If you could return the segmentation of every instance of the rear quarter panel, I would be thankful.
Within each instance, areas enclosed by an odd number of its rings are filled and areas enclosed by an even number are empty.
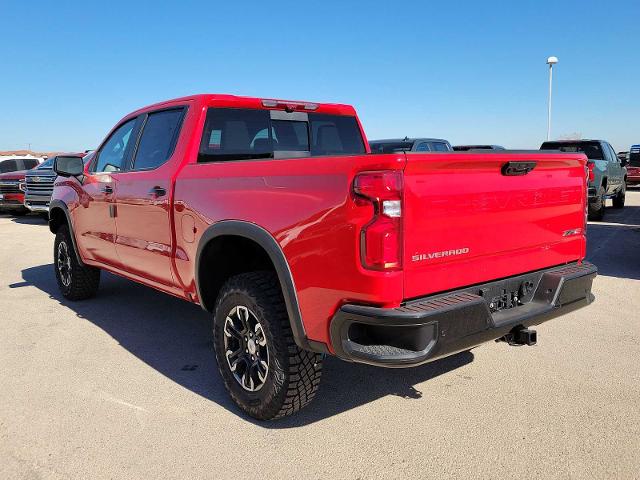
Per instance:
[[[303,158],[260,161],[255,160],[212,163],[188,163],[181,172],[175,186],[176,270],[187,291],[196,296],[194,273],[195,260],[199,237],[208,226],[223,220],[241,220],[254,223],[267,230],[276,240],[282,249],[292,272],[307,336],[313,340],[329,343],[328,321],[338,307],[345,302],[372,304],[382,306],[397,305],[402,299],[402,272],[373,272],[362,268],[359,256],[359,238],[361,227],[371,220],[373,213],[372,206],[356,206],[350,197],[353,178],[358,171],[402,168],[405,162],[404,155],[361,155],[356,156]],[[188,226],[193,224],[197,233],[193,239],[185,238],[180,227],[185,221]]]

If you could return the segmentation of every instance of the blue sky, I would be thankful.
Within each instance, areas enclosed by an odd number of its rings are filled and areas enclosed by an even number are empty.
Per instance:
[[[640,1],[586,1],[350,2],[346,0],[246,2],[193,1],[169,2],[70,2],[0,1],[2,24],[0,92],[0,150],[25,148],[29,142],[34,150],[82,150],[95,147],[117,120],[130,111],[147,104],[192,93],[226,93],[264,97],[348,103],[356,106],[369,139],[409,135],[443,137],[455,143],[496,143],[515,148],[537,148],[546,135],[547,56],[556,55],[561,60],[554,72],[553,137],[577,134],[607,139],[619,150],[627,150],[630,143],[640,143]]]

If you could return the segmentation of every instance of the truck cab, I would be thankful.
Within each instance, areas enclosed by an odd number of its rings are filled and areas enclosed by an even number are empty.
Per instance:
[[[605,213],[606,199],[612,199],[614,208],[624,208],[627,177],[627,169],[624,163],[618,156],[613,148],[607,141],[582,139],[580,140],[561,140],[544,142],[541,146],[540,150],[553,150],[571,153],[583,153],[587,156],[588,178],[588,211],[590,220],[602,220]]]

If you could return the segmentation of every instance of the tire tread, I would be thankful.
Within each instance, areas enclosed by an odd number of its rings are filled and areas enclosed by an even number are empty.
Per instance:
[[[274,351],[282,367],[285,377],[282,381],[282,389],[287,388],[268,405],[245,405],[241,398],[234,394],[233,389],[227,388],[234,401],[250,415],[263,420],[277,419],[294,414],[312,401],[319,387],[322,370],[322,355],[317,353],[300,349],[295,342],[291,328],[279,281],[275,272],[265,271],[256,271],[237,275],[229,279],[223,287],[217,299],[215,312],[217,312],[221,303],[229,292],[240,291],[256,300],[262,307],[269,319],[274,319],[269,328],[274,334]]]

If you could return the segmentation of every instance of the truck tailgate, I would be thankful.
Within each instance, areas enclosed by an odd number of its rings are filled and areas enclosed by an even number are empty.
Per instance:
[[[586,192],[585,157],[579,154],[505,152],[496,153],[406,154],[404,208],[404,297],[409,299],[580,260],[584,257],[586,241],[584,228]],[[505,174],[509,162],[518,166],[525,162],[535,162],[534,169],[523,175]]]

